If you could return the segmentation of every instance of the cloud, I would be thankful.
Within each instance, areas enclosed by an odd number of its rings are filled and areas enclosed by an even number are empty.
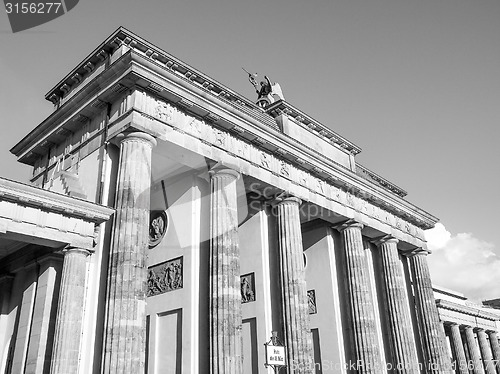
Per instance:
[[[438,223],[435,228],[425,231],[429,249],[433,251],[428,260],[433,283],[462,293],[470,299],[478,301],[500,297],[498,286],[500,282],[500,257],[494,244],[482,240],[469,233],[459,233],[453,236],[442,223]]]

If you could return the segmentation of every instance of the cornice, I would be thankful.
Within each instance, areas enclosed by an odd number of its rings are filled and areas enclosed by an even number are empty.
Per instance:
[[[282,114],[286,114],[289,118],[293,118],[297,123],[320,138],[325,140],[332,144],[336,147],[344,150],[354,155],[361,153],[361,148],[330,129],[303,112],[286,101],[280,100],[264,108],[266,112],[274,118]]]
[[[135,34],[123,27],[120,27],[113,33],[68,74],[45,95],[46,99],[53,102],[58,102],[60,98],[68,94],[74,86],[78,85],[82,79],[93,71],[96,65],[106,59],[108,55],[112,53],[121,46],[125,46],[155,62],[163,66],[175,74],[183,77],[186,81],[207,91],[226,101],[233,103],[249,111],[262,111],[257,105],[248,99],[225,86],[184,62]],[[152,90],[161,90],[161,87],[151,86]]]
[[[9,151],[18,157],[20,162],[30,165],[33,165],[36,158],[46,152],[42,148],[48,149],[52,142],[47,138],[51,136],[58,138],[62,141],[88,119],[88,116],[99,112],[107,103],[99,98],[104,91],[117,95],[127,89],[127,87],[117,82],[123,75],[127,74],[127,69],[131,59],[126,56],[121,56],[123,57],[116,61],[103,72],[87,83],[77,94],[73,96],[55,111],[50,114],[45,120],[36,127],[14,146]],[[87,108],[86,115],[82,114],[82,108]]]
[[[432,289],[435,293],[449,296],[462,300],[467,300],[467,297],[463,294],[457,291],[444,288],[441,286],[433,285]]]
[[[29,206],[41,209],[45,211],[53,212],[81,219],[98,224],[108,220],[114,212],[114,209],[64,195],[5,179],[0,177],[0,200],[10,201],[25,206]]]
[[[266,112],[275,118],[281,114],[285,114],[307,130],[322,139],[327,141],[336,147],[355,155],[361,153],[361,148],[325,126],[287,102],[281,100],[265,108]],[[356,172],[359,176],[372,181],[401,197],[405,197],[407,192],[393,183],[373,172],[360,164],[356,163]]]
[[[36,156],[40,152],[34,152],[26,157],[23,153],[42,137],[50,132],[56,126],[60,128],[59,124],[63,116],[76,107],[75,103],[85,94],[95,96],[94,108],[99,108],[106,103],[98,97],[103,94],[102,89],[104,76],[108,77],[119,71],[120,67],[139,57],[163,69],[163,71],[171,74],[190,86],[207,93],[218,101],[223,102],[250,116],[270,128],[278,129],[278,126],[272,117],[267,114],[253,102],[242,96],[171,55],[158,48],[129,31],[121,27],[108,38],[53,88],[47,93],[46,98],[51,101],[60,102],[61,97],[69,95],[85,76],[91,74],[95,65],[96,61],[102,61],[103,50],[110,54],[120,46],[128,47],[129,51],[109,65],[97,76],[91,81],[85,83],[84,88],[68,100],[10,150],[14,154],[19,157],[21,162],[32,165]],[[151,83],[148,89],[158,94],[165,90],[161,85]],[[178,105],[185,105],[185,109],[190,109],[194,103],[180,101]],[[74,80],[75,74],[79,78]]]
[[[436,302],[437,307],[440,308],[457,312],[473,316],[482,318],[493,321],[497,321],[500,320],[500,315],[498,315],[480,310],[475,308],[464,305],[457,304],[446,300],[441,299],[437,299]]]
[[[407,196],[407,192],[393,183],[389,181],[384,178],[356,162],[356,174],[375,183],[403,198]]]
[[[114,32],[103,42],[74,68],[45,95],[45,99],[56,105],[61,98],[65,96],[87,76],[93,72],[97,64],[107,59],[110,53],[111,53],[119,47],[120,43],[115,43],[115,39],[122,31],[126,31],[124,28],[120,27]]]

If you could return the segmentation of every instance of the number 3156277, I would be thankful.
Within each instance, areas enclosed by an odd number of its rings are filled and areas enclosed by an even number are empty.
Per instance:
[[[45,3],[5,3],[7,14],[14,13],[18,14],[37,13],[57,13],[61,10],[62,12],[61,3],[52,3],[49,2]]]

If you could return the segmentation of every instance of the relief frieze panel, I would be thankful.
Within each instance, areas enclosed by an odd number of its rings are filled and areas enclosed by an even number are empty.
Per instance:
[[[174,108],[166,103],[162,101],[158,100],[156,100],[156,105],[154,109],[154,117],[159,119],[163,121],[172,121],[173,117]]]
[[[290,176],[290,165],[284,161],[280,159],[279,164],[279,174],[283,176],[288,177]]]
[[[408,234],[421,240],[425,240],[423,230],[408,222],[381,208],[361,198],[357,194],[338,187],[325,180],[312,175],[307,171],[269,152],[260,149],[257,145],[249,143],[228,132],[214,127],[209,123],[180,111],[175,105],[157,99],[144,92],[143,102],[141,106],[150,115],[157,119],[202,141],[211,144],[256,166],[269,171],[275,175],[281,176],[313,192],[337,203],[371,217],[396,229],[404,234]]]
[[[179,257],[150,267],[148,268],[147,285],[147,296],[153,296],[179,289],[183,287],[183,258]]]
[[[316,299],[315,290],[309,290],[307,291],[308,301],[308,308],[309,314],[316,314],[317,312],[317,308]]]
[[[255,280],[254,273],[248,273],[250,274],[243,275],[240,277],[241,289],[241,297],[242,303],[246,303],[255,301],[256,300],[255,295]]]

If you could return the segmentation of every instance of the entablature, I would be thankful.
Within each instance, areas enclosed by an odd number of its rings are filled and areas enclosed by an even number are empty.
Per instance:
[[[113,209],[27,185],[0,178],[0,259],[17,250],[24,245],[32,243],[46,247],[56,248],[67,244],[78,247],[92,250],[94,246],[95,226],[109,219],[113,213]]]
[[[444,324],[455,324],[488,330],[496,331],[496,324],[500,319],[500,314],[495,314],[481,309],[480,306],[476,307],[459,304],[441,299],[436,299],[436,305],[439,312],[440,318]]]
[[[123,29],[119,30],[105,42],[120,46],[120,56],[114,56],[109,66],[87,83],[46,120],[11,150],[22,162],[33,164],[37,157],[47,151],[48,144],[62,141],[66,132],[74,130],[83,119],[87,118],[126,91],[133,96],[131,106],[122,116],[109,123],[110,135],[122,130],[121,126],[132,111],[155,121],[159,137],[164,130],[161,123],[176,127],[161,110],[164,105],[183,112],[194,121],[201,121],[213,127],[227,132],[277,159],[282,160],[306,172],[316,180],[329,184],[380,208],[422,229],[432,228],[437,221],[435,217],[402,199],[402,190],[392,185],[388,187],[379,182],[357,175],[355,171],[337,164],[334,160],[280,132],[276,122],[253,103],[231,91],[194,69]],[[335,138],[336,147],[352,154],[359,153],[359,148],[312,119],[295,110],[289,113],[302,117],[301,122],[310,130],[331,140]],[[157,105],[148,112],[139,105],[139,92],[146,93]],[[276,108],[293,108],[285,102],[277,102]]]
[[[375,183],[388,190],[403,198],[407,195],[407,192],[393,183],[389,181],[384,178],[356,162],[356,174]]]
[[[113,213],[114,209],[64,195],[17,182],[11,181],[4,178],[0,178],[0,201],[8,201],[22,206],[34,208],[53,213],[63,214],[66,216],[79,219],[96,224],[99,224],[109,219]]]
[[[495,321],[500,320],[500,316],[471,306],[463,305],[451,302],[446,300],[438,299],[435,304],[440,308],[446,309],[458,312],[472,316],[476,317],[480,317],[488,320]]]

